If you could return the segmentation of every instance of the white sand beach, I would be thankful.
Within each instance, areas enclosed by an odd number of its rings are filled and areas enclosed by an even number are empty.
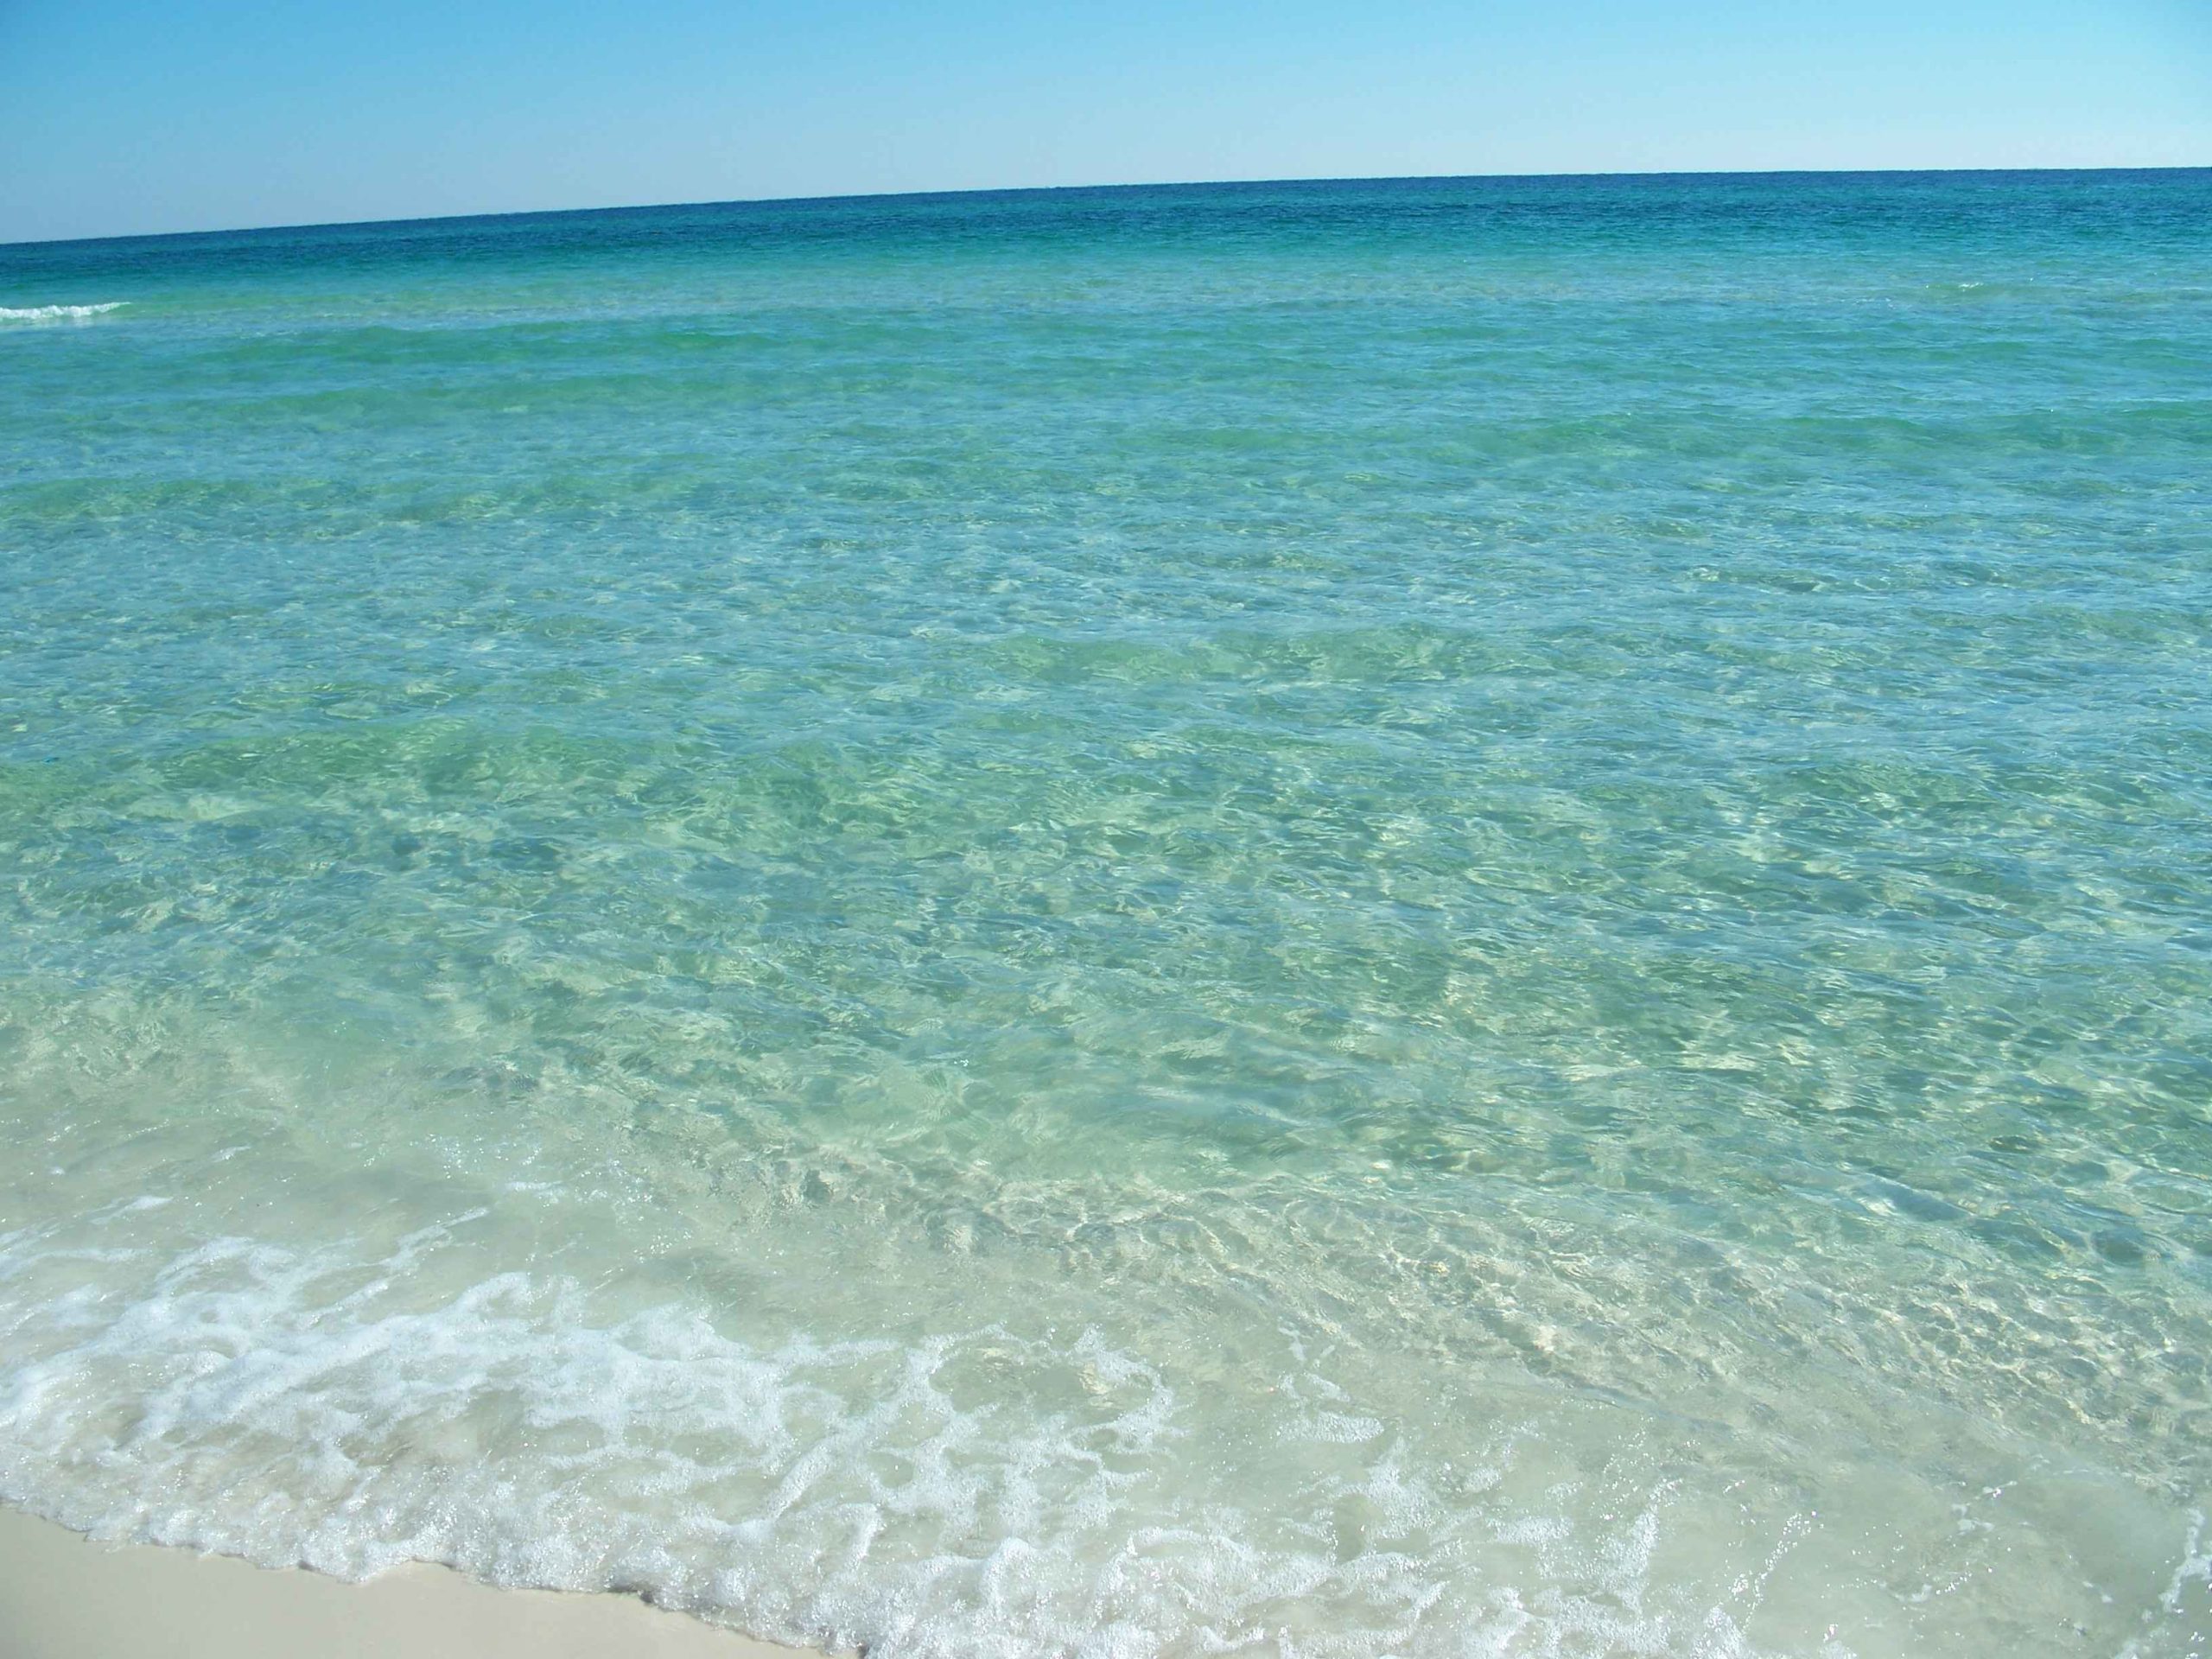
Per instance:
[[[108,1546],[23,1513],[0,1509],[0,1659],[789,1659],[793,1650],[740,1637],[623,1595],[582,1595],[492,1587],[436,1566],[410,1566],[357,1585],[304,1570],[267,1571],[241,1560],[146,1545]]]

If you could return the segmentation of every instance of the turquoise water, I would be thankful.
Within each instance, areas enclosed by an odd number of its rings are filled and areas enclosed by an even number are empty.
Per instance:
[[[1427,181],[1049,193],[664,209],[0,249],[0,1497],[80,1527],[362,1574],[416,1556],[503,1581],[632,1589],[761,1635],[887,1658],[1173,1656],[2204,1654],[2212,1618],[2212,172]]]

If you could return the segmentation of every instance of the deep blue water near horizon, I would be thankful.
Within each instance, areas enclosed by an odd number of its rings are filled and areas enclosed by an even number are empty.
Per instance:
[[[2212,1619],[2212,171],[1393,181],[1103,189],[657,208],[0,247],[0,1498],[84,1528],[360,1574],[419,1557],[499,1581],[632,1590],[764,1636],[888,1658],[927,1656],[2203,1655]]]

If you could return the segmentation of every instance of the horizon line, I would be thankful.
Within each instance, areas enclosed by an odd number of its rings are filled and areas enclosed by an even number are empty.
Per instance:
[[[419,225],[462,224],[473,221],[656,212],[690,208],[768,207],[925,200],[969,196],[995,196],[1173,189],[1230,189],[1287,185],[1329,185],[1598,179],[1637,180],[1815,177],[2183,173],[2212,171],[2210,162],[2133,166],[2051,167],[1917,167],[1680,168],[1624,171],[1567,168],[1539,172],[1295,175],[1270,178],[1161,180],[718,198],[686,201],[645,201],[579,207],[509,209],[357,219],[309,220],[82,237],[35,238],[0,243],[0,251],[27,248]]]

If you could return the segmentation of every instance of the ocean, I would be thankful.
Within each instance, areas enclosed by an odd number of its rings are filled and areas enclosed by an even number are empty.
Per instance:
[[[0,247],[0,1499],[80,1529],[362,1575],[418,1557],[499,1582],[630,1590],[763,1637],[887,1659],[2205,1654],[2212,1633],[2212,171],[1432,180],[1031,192],[658,208]]]

